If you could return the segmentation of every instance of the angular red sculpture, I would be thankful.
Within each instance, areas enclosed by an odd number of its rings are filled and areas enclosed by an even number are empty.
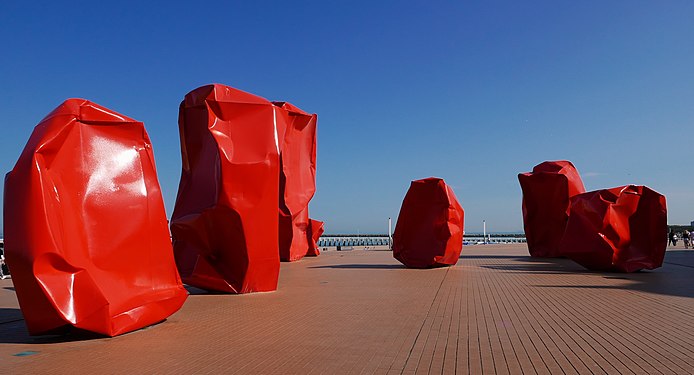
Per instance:
[[[571,208],[569,220],[561,244],[562,254],[591,270],[607,271],[632,272],[643,269],[654,269],[662,266],[667,243],[667,215],[666,200],[664,196],[644,186],[629,185],[615,188],[590,192],[574,196],[571,200]]]
[[[171,225],[176,263],[185,283],[204,289],[232,293],[264,292],[276,290],[279,276],[278,221],[280,164],[279,160],[280,144],[285,128],[281,109],[265,99],[227,86],[217,84],[200,87],[187,94],[179,109],[179,125],[182,153],[182,174]]]
[[[407,267],[416,268],[425,268],[439,266],[455,265],[460,256],[463,244],[464,224],[464,212],[453,191],[441,178],[431,178],[412,181],[402,204],[393,237],[393,256]]]
[[[303,258],[309,251],[312,239],[308,233],[309,220],[308,205],[316,190],[316,115],[307,113],[289,103],[283,102],[273,102],[277,107],[281,109],[278,113],[285,130],[280,142],[280,165],[279,240],[279,247],[280,261],[294,261]]]
[[[318,241],[324,232],[324,222],[316,220],[310,219],[310,224],[308,228],[309,230],[309,249],[306,255],[309,256],[319,256],[320,252],[318,245]]]
[[[528,247],[531,257],[561,257],[559,246],[568,218],[570,198],[585,191],[580,175],[572,163],[568,161],[546,161],[534,167],[532,172],[519,174],[518,177],[523,194],[523,201],[522,205],[524,226]]]
[[[110,336],[122,334],[164,320],[180,308],[188,295],[182,284],[175,267],[163,201],[158,183],[151,144],[142,123],[83,99],[69,99],[54,110],[37,125],[14,168],[6,177],[4,203],[6,259],[11,268],[14,287],[30,334],[34,335],[64,332],[71,327]]]

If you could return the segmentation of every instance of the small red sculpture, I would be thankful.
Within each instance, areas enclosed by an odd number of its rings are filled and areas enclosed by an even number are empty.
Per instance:
[[[30,334],[34,335],[64,332],[72,327],[109,336],[115,336],[162,321],[179,309],[188,295],[182,284],[175,267],[163,201],[157,179],[151,143],[142,123],[83,99],[68,99],[37,124],[14,169],[5,177],[4,230],[7,262],[10,266],[18,300]]]
[[[644,186],[630,185],[590,192],[574,196],[571,200],[570,215],[564,236],[561,242],[562,254],[591,270],[632,272],[643,269],[654,269],[662,266],[667,243],[667,215],[666,200],[664,196]]]
[[[425,268],[439,266],[455,265],[462,252],[464,228],[464,210],[458,202],[452,189],[446,185],[443,179],[432,177],[412,182],[402,204],[393,238],[393,256],[407,267],[416,268]]]
[[[282,123],[283,132],[280,136],[280,166],[279,239],[279,247],[280,261],[295,261],[304,257],[311,248],[311,239],[308,233],[309,220],[308,205],[316,190],[316,115],[307,113],[289,103],[283,102],[273,102],[279,109],[278,114],[279,118],[278,123]]]
[[[324,232],[324,222],[316,220],[310,219],[309,231],[309,249],[306,255],[309,256],[319,256],[320,252],[318,245],[318,241]]]
[[[276,290],[279,276],[278,227],[280,161],[280,141],[284,133],[283,110],[265,99],[224,85],[215,84],[198,88],[187,94],[179,109],[179,124],[182,152],[182,174],[171,224],[176,262],[185,283],[204,289],[232,293],[262,292]]]
[[[559,246],[569,215],[569,208],[570,198],[586,191],[578,172],[572,163],[568,161],[546,161],[534,167],[532,172],[519,174],[518,178],[523,192],[523,200],[522,205],[524,226],[529,252],[532,257],[556,257],[561,256]]]

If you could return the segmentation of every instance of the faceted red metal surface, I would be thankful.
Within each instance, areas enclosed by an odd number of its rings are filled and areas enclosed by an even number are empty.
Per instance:
[[[279,245],[280,261],[296,261],[306,256],[311,246],[311,239],[308,233],[309,220],[308,205],[316,190],[316,115],[307,113],[289,103],[283,102],[273,102],[279,109],[278,113],[285,128],[280,144],[280,183],[279,222]]]
[[[309,230],[309,248],[307,256],[318,256],[320,253],[318,245],[318,241],[324,232],[324,222],[316,220],[310,219],[310,224],[308,228]]]
[[[559,246],[568,219],[570,198],[575,195],[586,192],[578,171],[570,161],[546,161],[534,167],[532,172],[519,174],[518,177],[523,194],[523,201],[522,205],[524,226],[528,247],[531,257],[556,257],[561,256]]]
[[[11,268],[14,287],[29,331],[32,335],[63,332],[71,327],[110,336],[126,333],[163,320],[180,308],[187,296],[175,267],[163,201],[158,183],[151,144],[142,123],[83,99],[69,99],[54,110],[37,125],[14,168],[6,177],[4,203],[6,259]]]
[[[200,87],[187,94],[179,109],[179,125],[182,153],[182,174],[171,225],[176,263],[185,283],[204,289],[232,293],[276,291],[279,272],[278,234],[278,221],[280,164],[279,160],[280,144],[285,128],[281,109],[265,99],[227,86],[216,84]]]
[[[643,269],[653,269],[662,266],[667,243],[667,215],[666,200],[664,196],[644,186],[630,185],[595,191],[574,196],[571,200],[571,208],[569,220],[561,244],[562,254],[591,270],[632,272]]]
[[[453,191],[441,178],[432,178],[412,181],[402,204],[393,237],[393,256],[407,267],[416,268],[425,268],[437,266],[455,265],[462,252],[464,228],[464,210],[457,200]]]

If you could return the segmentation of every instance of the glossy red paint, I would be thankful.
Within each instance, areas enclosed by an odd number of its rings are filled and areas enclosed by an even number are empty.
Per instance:
[[[308,206],[316,190],[316,133],[317,115],[309,114],[287,102],[273,102],[280,109],[278,113],[284,130],[280,145],[280,190],[279,213],[279,247],[280,261],[295,261],[304,257],[310,251],[312,238],[308,232],[309,222]]]
[[[534,167],[532,172],[518,174],[518,177],[523,194],[522,206],[524,226],[529,252],[532,257],[556,257],[561,256],[559,246],[569,215],[569,208],[570,198],[586,191],[577,170],[570,161],[546,161]]]
[[[431,178],[412,181],[402,204],[393,237],[393,256],[407,267],[416,268],[425,268],[438,266],[455,265],[462,252],[464,228],[464,211],[451,188],[441,178]]]
[[[5,179],[4,216],[4,231],[7,262],[11,268],[14,287],[29,331],[33,335],[63,332],[71,327],[110,336],[126,333],[163,320],[178,310],[187,297],[175,267],[163,201],[157,179],[151,143],[142,123],[83,99],[69,99],[54,110],[36,126],[17,163]]]
[[[279,276],[278,224],[280,160],[280,141],[284,135],[286,126],[281,109],[265,99],[224,85],[215,84],[198,88],[187,94],[179,109],[179,125],[182,153],[182,174],[171,225],[176,263],[185,283],[204,289],[232,293],[264,292],[276,290]]]
[[[561,242],[562,254],[591,270],[629,272],[645,269],[653,269],[662,266],[667,243],[667,215],[666,200],[664,196],[644,186],[630,185],[595,191],[574,196],[571,200],[570,215],[564,236]]]
[[[318,256],[320,253],[320,251],[317,243],[321,236],[324,232],[324,222],[316,220],[310,219],[309,231],[309,248],[307,256]]]

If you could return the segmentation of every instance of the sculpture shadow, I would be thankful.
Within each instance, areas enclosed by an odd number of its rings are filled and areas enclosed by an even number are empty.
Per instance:
[[[45,344],[66,342],[92,340],[98,338],[104,338],[105,336],[95,334],[90,332],[74,330],[70,330],[64,334],[54,335],[30,336],[19,308],[0,308],[0,343],[15,344]]]
[[[184,283],[184,288],[187,290],[188,294],[192,296],[197,295],[225,295],[234,296],[238,295],[238,294],[209,290],[204,289],[189,285],[185,284]]]
[[[459,258],[460,259],[520,259],[531,258],[529,257],[520,257],[516,255],[467,255],[463,253],[462,253]]]
[[[313,266],[308,268],[321,269],[327,269],[325,268],[332,269],[404,269],[408,268],[401,264],[341,264],[337,265]]]
[[[578,264],[568,259],[560,258],[506,257],[511,262],[502,264],[481,264],[480,267],[508,272],[517,272],[531,274],[581,274],[587,277],[600,277],[611,280],[617,279],[627,281],[618,285],[584,285],[580,284],[570,285],[563,284],[559,285],[534,285],[537,287],[567,289],[573,288],[584,289],[618,289],[681,297],[694,298],[694,256],[694,251],[683,250],[677,251],[670,250],[666,254],[663,267],[652,270],[646,270],[629,273],[594,271],[586,269]],[[499,259],[498,257],[488,256],[490,260]],[[484,259],[486,256],[480,256],[473,259]]]
[[[0,308],[0,327],[2,327],[2,324],[14,322],[23,320],[23,317],[19,308]]]
[[[538,287],[542,287],[600,289],[619,289],[690,298],[694,298],[694,251],[682,250],[671,250],[666,252],[663,267],[652,270],[645,270],[632,273],[618,273],[600,272],[605,279],[616,279],[629,281],[623,285],[618,285],[614,286],[610,285],[605,286],[595,285],[542,285]]]
[[[610,279],[617,279],[628,280],[631,282],[623,285],[536,285],[536,287],[545,288],[572,289],[570,288],[585,289],[617,289],[633,291],[690,298],[694,298],[694,288],[692,285],[692,277],[683,278],[677,277],[673,277],[672,273],[653,271],[642,271],[628,274],[606,274],[603,278]]]
[[[686,267],[694,268],[694,249],[690,250],[672,250],[666,251],[664,263],[668,264]]]
[[[30,336],[19,308],[0,308],[0,344],[56,344],[70,342],[88,341],[106,339],[115,339],[104,335],[70,327],[66,327],[64,333],[35,336]],[[150,329],[160,324],[166,320],[162,321],[146,327],[117,336],[118,337],[133,334]]]
[[[488,269],[510,272],[520,272],[534,274],[586,274],[593,273],[570,260],[563,258],[541,258],[526,256],[481,256],[470,259],[475,259],[482,260],[486,258],[491,260],[506,259],[512,263],[496,264],[483,264],[479,266]]]

